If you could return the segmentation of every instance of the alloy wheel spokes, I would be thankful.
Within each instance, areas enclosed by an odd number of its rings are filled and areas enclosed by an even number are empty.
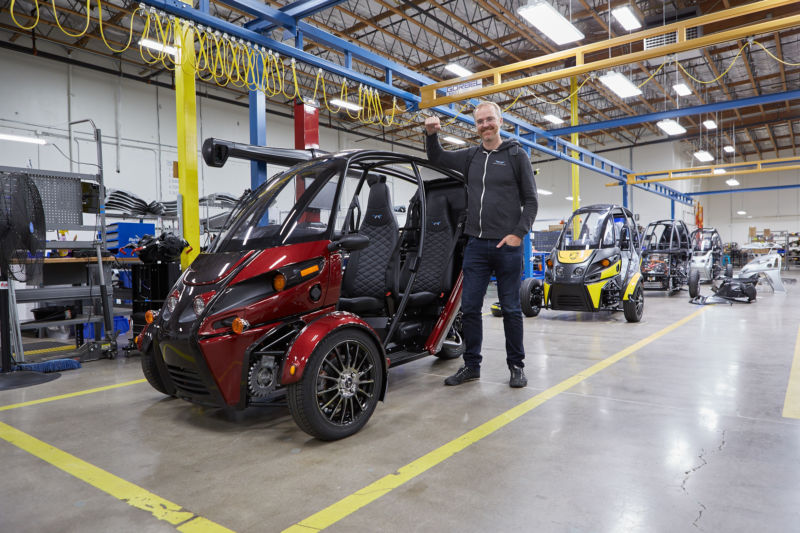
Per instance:
[[[332,348],[324,359],[317,377],[322,378],[317,383],[317,403],[322,414],[332,423],[339,425],[348,425],[354,423],[364,412],[374,395],[376,366],[373,362],[368,349],[359,342],[345,341]]]

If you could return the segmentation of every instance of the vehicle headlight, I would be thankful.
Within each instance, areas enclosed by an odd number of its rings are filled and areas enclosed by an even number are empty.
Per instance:
[[[572,274],[573,277],[580,277],[584,275],[585,269],[584,267],[579,267],[575,268]]]
[[[202,295],[201,295],[194,298],[193,303],[193,309],[195,313],[198,317],[201,316],[205,309],[206,305],[205,301]]]
[[[565,274],[565,269],[563,265],[557,265],[555,268],[555,272],[557,277],[563,277]]]
[[[166,308],[169,312],[173,312],[174,311],[176,307],[178,302],[178,298],[176,296],[172,295],[167,298],[166,303]]]

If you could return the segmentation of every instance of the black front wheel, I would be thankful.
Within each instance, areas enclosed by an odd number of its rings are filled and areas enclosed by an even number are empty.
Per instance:
[[[331,333],[317,345],[309,359],[301,380],[288,386],[289,409],[295,421],[303,431],[321,440],[331,441],[347,437],[359,431],[367,422],[376,408],[384,378],[379,349],[367,333],[354,329],[345,329]]]
[[[542,301],[542,285],[540,279],[530,278],[523,281],[520,288],[520,303],[523,314],[527,317],[536,317],[540,313]]]
[[[699,270],[691,270],[688,281],[688,288],[690,297],[693,298],[697,297],[699,294],[700,274]]]
[[[639,322],[643,316],[644,294],[643,286],[641,281],[638,281],[632,293],[627,300],[623,300],[623,309],[625,318],[629,322]]]
[[[159,392],[166,395],[171,395],[160,374],[154,358],[155,357],[152,343],[145,351],[141,352],[141,363],[143,374],[150,385]]]

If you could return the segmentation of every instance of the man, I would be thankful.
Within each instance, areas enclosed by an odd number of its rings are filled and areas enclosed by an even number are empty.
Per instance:
[[[429,160],[437,165],[462,172],[467,187],[468,201],[465,233],[468,237],[463,263],[462,320],[465,345],[464,366],[445,380],[445,385],[457,385],[480,378],[483,300],[493,272],[496,277],[505,333],[507,361],[510,371],[509,385],[515,388],[524,387],[528,384],[523,370],[524,364],[523,325],[519,294],[523,264],[522,239],[530,230],[538,209],[537,193],[529,158],[517,141],[501,141],[500,130],[503,122],[499,105],[483,100],[475,109],[473,115],[477,132],[481,139],[480,146],[445,152],[440,145],[437,133],[442,129],[438,117],[429,117],[425,119],[426,147]]]

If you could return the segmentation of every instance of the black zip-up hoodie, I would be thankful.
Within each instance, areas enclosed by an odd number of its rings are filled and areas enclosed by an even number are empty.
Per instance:
[[[464,176],[468,194],[467,218],[464,232],[471,236],[488,239],[501,239],[510,234],[522,238],[529,232],[538,211],[537,192],[530,161],[525,151],[517,141],[504,141],[497,149],[488,151],[481,144],[477,149],[473,148],[445,151],[439,143],[438,134],[426,135],[426,149],[429,160],[436,165],[461,172]],[[514,164],[518,170],[515,178]],[[517,150],[509,150],[516,145]]]

